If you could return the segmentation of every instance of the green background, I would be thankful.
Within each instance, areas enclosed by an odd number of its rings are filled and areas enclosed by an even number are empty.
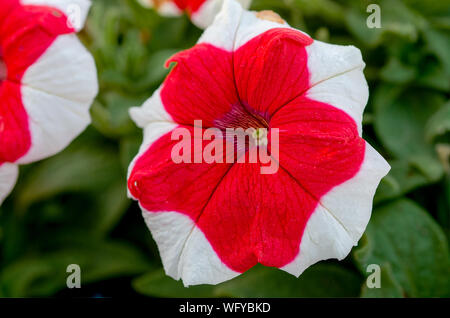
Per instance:
[[[186,17],[164,19],[151,10],[140,7],[135,0],[94,0],[86,27],[79,36],[95,57],[99,73],[100,93],[92,107],[93,124],[63,152],[44,161],[21,167],[19,180],[12,194],[0,208],[0,297],[52,296],[76,296],[97,297],[108,296],[197,297],[224,296],[249,297],[450,297],[449,235],[450,227],[450,2],[446,0],[425,1],[417,0],[353,1],[309,0],[254,0],[252,6],[254,10],[274,9],[294,27],[304,30],[316,39],[337,44],[352,44],[360,48],[367,65],[365,73],[370,86],[370,99],[364,115],[364,136],[390,163],[392,170],[382,181],[375,197],[375,206],[369,227],[358,245],[344,261],[324,261],[311,267],[298,279],[276,269],[258,266],[238,278],[216,286],[200,286],[188,288],[164,275],[156,246],[144,224],[137,204],[126,198],[126,171],[141,142],[141,131],[129,120],[128,107],[142,104],[161,83],[168,71],[163,66],[165,60],[175,52],[193,46],[201,33]],[[77,290],[66,289],[66,266],[73,263],[81,265],[82,288]],[[368,289],[365,283],[367,264],[381,265],[381,289]],[[368,3],[378,3],[381,7],[382,29],[366,28]]]

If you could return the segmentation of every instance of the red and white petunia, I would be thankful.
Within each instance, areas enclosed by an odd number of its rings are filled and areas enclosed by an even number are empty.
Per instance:
[[[192,22],[200,28],[205,28],[211,24],[223,5],[223,0],[138,0],[143,6],[156,9],[161,15],[168,16],[178,16],[186,12],[190,17]],[[244,8],[248,8],[250,6],[251,0],[237,0]]]
[[[18,164],[24,164],[39,160],[57,153],[67,146],[90,122],[89,108],[98,91],[98,87],[95,64],[92,57],[77,38],[76,33],[83,25],[90,6],[90,0],[2,0],[0,6],[0,204],[14,186],[18,171]]]
[[[182,279],[185,285],[216,284],[232,278],[258,264],[281,268],[297,277],[309,266],[321,260],[332,258],[343,259],[357,243],[364,231],[371,215],[373,197],[380,180],[391,169],[387,163],[362,137],[362,114],[368,99],[368,87],[363,74],[364,63],[360,52],[356,47],[332,45],[313,40],[306,34],[292,28],[273,12],[248,12],[234,1],[227,0],[222,10],[194,47],[179,53],[170,60],[176,64],[162,85],[142,107],[131,109],[130,113],[136,124],[144,129],[144,141],[138,154],[130,166],[128,183],[129,195],[139,201],[146,222],[158,246],[166,273],[176,279]],[[201,120],[203,127],[218,127],[267,128],[269,132],[277,128],[279,132],[279,170],[273,174],[260,174],[261,163],[173,163],[171,151],[177,142],[172,140],[172,132],[181,127],[193,130],[194,120]],[[270,152],[272,146],[269,141],[267,147]]]

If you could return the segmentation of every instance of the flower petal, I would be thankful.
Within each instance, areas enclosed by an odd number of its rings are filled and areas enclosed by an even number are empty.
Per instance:
[[[242,7],[235,1],[225,1],[220,12],[216,16],[214,23],[207,28],[199,39],[198,43],[206,43],[227,51],[232,51],[234,48],[234,43],[236,35],[241,19],[243,12]]]
[[[22,97],[25,108],[30,118],[30,128],[32,139],[32,145],[30,150],[24,157],[20,159],[20,163],[29,163],[52,155],[62,150],[77,136],[83,131],[90,122],[89,108],[98,92],[96,69],[93,59],[74,34],[59,36],[38,60],[38,61],[28,68],[22,80]]]
[[[29,5],[46,6],[56,8],[62,11],[71,22],[75,22],[70,24],[70,26],[75,28],[78,32],[82,29],[85,23],[91,4],[91,0],[20,0],[23,5]]]
[[[28,121],[28,117],[22,103],[20,85],[14,82],[6,81],[0,84],[0,99],[2,103],[0,109],[0,165],[6,162],[14,162],[29,150],[31,143]]]
[[[299,31],[285,28],[273,28],[251,39],[234,52],[234,74],[240,100],[244,104],[251,105],[256,111],[269,117],[279,109],[297,97],[303,94],[309,87],[309,72],[307,68],[307,54],[305,48],[312,40]]]
[[[17,165],[8,163],[3,163],[5,164],[0,164],[0,206],[6,197],[10,193],[16,182],[18,174],[18,169]]]
[[[218,185],[217,189],[197,222],[198,227],[202,230],[222,261],[231,269],[238,272],[244,272],[258,263],[268,266],[281,267],[291,262],[297,256],[302,233],[308,219],[317,204],[313,197],[303,190],[289,174],[281,168],[274,174],[260,174],[261,164],[242,164],[236,163]]]
[[[377,187],[380,181],[390,170],[390,165],[366,142],[364,160],[358,173],[351,179],[335,187],[320,199],[320,203],[308,222],[300,246],[300,252],[294,261],[281,268],[297,277],[308,267],[321,260],[332,258],[342,259],[346,257],[353,246],[357,244],[366,227],[371,215],[373,198]]]
[[[224,4],[224,0],[207,0],[195,11],[191,11],[191,19],[193,23],[199,27],[204,29],[208,27],[208,26],[212,24],[216,16],[221,10]],[[245,9],[250,6],[251,0],[237,0],[241,6]]]
[[[192,219],[185,215],[177,212],[164,212],[156,213],[147,211],[143,208],[143,215],[146,223],[151,232],[153,237],[157,243],[160,254],[166,274],[178,281],[181,278],[186,288],[191,285],[206,284],[216,284],[231,279],[240,274],[230,269],[220,260],[201,230],[197,227]],[[166,230],[170,227],[170,231]]]
[[[236,104],[239,100],[236,94],[236,90],[233,79],[232,55],[228,52],[205,43],[201,43],[188,50],[182,51],[168,61],[177,63],[167,77],[161,90],[161,98],[166,110],[171,116],[175,122],[185,125],[193,125],[194,120],[203,120],[203,127],[212,127],[215,119],[223,117],[223,115],[230,111],[232,105]]]
[[[344,112],[330,105],[308,99],[302,96],[280,109],[273,117],[271,121],[271,127],[279,128],[279,158],[280,166],[284,168],[311,194],[318,200],[334,187],[351,178],[357,173],[364,158],[365,142],[359,136],[353,119]]]
[[[146,127],[144,133],[144,141],[139,153],[130,166],[128,181],[129,196],[138,199],[143,210],[143,215],[150,230],[158,245],[165,270],[167,274],[176,279],[183,278],[185,285],[197,284],[206,280],[213,283],[232,278],[238,274],[228,268],[221,262],[204,236],[195,226],[195,220],[202,214],[202,210],[209,200],[217,185],[229,169],[229,164],[188,164],[182,163],[176,164],[172,161],[171,152],[173,147],[176,142],[171,140],[171,131],[177,127],[173,123],[155,122]],[[193,127],[184,127],[192,132]]]
[[[154,122],[173,122],[173,120],[169,114],[166,110],[161,100],[161,86],[154,93],[142,106],[138,107],[134,107],[130,108],[129,112],[130,116],[139,128],[144,128],[148,125]]]
[[[363,71],[365,64],[362,59],[360,50],[352,46],[344,46],[328,44],[318,41],[314,41],[311,45],[306,48],[308,55],[308,69],[310,73],[310,87],[306,95],[311,99],[330,104],[344,111],[353,118],[358,127],[358,131],[361,137],[362,131],[362,115],[368,99],[368,86],[364,76]]]

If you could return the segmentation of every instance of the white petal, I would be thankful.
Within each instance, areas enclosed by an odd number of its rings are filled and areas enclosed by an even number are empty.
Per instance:
[[[237,2],[233,0],[225,0],[222,8],[215,18],[214,23],[209,26],[202,35],[197,43],[207,43],[231,52],[234,48],[234,42],[241,18],[244,11],[241,5]]]
[[[69,34],[58,37],[42,56],[25,73],[22,82],[22,97],[25,108],[29,116],[32,145],[30,151],[18,162],[29,163],[50,156],[62,150],[77,136],[83,131],[90,122],[89,108],[98,92],[98,85],[95,64],[91,55],[83,46],[74,34]]]
[[[221,10],[225,0],[209,0],[204,2],[204,3],[197,11],[192,14],[191,19],[193,23],[199,27],[204,29],[213,23],[215,17]],[[241,5],[245,10],[250,6],[251,0],[237,0]]]
[[[185,286],[203,284],[216,284],[233,278],[241,274],[230,269],[220,260],[203,234],[189,217],[176,212],[162,212],[154,213],[146,211],[142,208],[145,221],[151,232],[154,239],[157,243],[160,254],[166,274],[177,280],[182,279]]]
[[[162,86],[154,92],[154,94],[140,107],[134,107],[130,108],[129,112],[131,117],[138,127],[143,128],[149,124],[153,122],[165,121],[166,122],[173,122],[172,118],[167,112],[161,100],[160,93]]]
[[[53,7],[58,9],[65,13],[71,23],[71,25],[78,31],[82,29],[85,23],[91,4],[91,0],[21,0],[22,5],[43,5]]]
[[[280,28],[293,29],[293,28],[288,25],[287,22],[281,23],[259,18],[256,12],[244,10],[241,19],[237,34],[236,34],[234,46],[234,50],[236,50],[247,43],[249,41],[267,31],[276,28]],[[301,32],[301,31],[294,29],[296,31]]]
[[[360,50],[353,46],[344,46],[328,44],[319,41],[315,41],[306,48],[308,55],[308,69],[310,73],[310,83],[312,87],[307,91],[307,96],[312,99],[329,104],[344,111],[355,120],[360,136],[362,133],[362,118],[363,112],[368,100],[369,90],[363,72],[365,65],[362,59]]]
[[[244,45],[253,38],[271,29],[278,28],[294,29],[285,22],[280,23],[258,17],[258,12],[244,10],[242,6],[235,0],[225,0],[221,11],[217,15],[214,21],[205,31],[199,41],[199,43],[209,43],[215,46],[229,51],[233,51]],[[298,32],[305,33],[295,29]]]
[[[3,201],[9,194],[13,188],[16,182],[18,175],[18,166],[14,164],[8,163],[4,163],[0,165],[0,205],[1,205]]]
[[[307,268],[318,261],[332,258],[343,259],[359,241],[369,221],[371,214],[373,197],[380,180],[390,171],[390,165],[367,142],[365,156],[360,170],[353,178],[334,188],[321,199],[320,203],[309,219],[303,235],[298,256],[289,264],[281,268],[297,277]]]

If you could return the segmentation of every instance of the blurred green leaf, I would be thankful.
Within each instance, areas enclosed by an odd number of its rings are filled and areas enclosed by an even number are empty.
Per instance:
[[[392,268],[392,275],[404,291],[406,297],[448,297],[450,293],[450,262],[447,241],[443,232],[432,218],[420,207],[412,201],[406,199],[402,199],[377,208],[374,212],[365,234],[359,245],[353,252],[354,258],[360,269],[364,274],[369,264],[388,265]]]
[[[397,158],[407,160],[423,173],[431,181],[437,181],[443,174],[443,168],[438,159],[433,145],[426,140],[425,133],[425,126],[429,118],[438,110],[443,106],[444,102],[442,95],[423,90],[409,91],[402,91],[402,89],[393,89],[383,86],[376,91],[375,96],[375,116],[374,127],[376,132],[384,146]]]
[[[403,297],[403,291],[401,287],[395,278],[389,263],[380,266],[381,270],[380,275],[380,288],[370,288],[364,283],[362,290],[361,297],[366,298],[396,298]]]
[[[113,242],[89,241],[83,242],[79,241],[75,243],[69,242],[61,250],[50,251],[38,256],[25,257],[8,266],[0,272],[0,296],[7,297],[36,297],[49,295],[66,288],[66,280],[69,275],[66,271],[68,265],[73,264],[79,265],[81,269],[81,281],[82,285],[110,278],[121,276],[135,275],[141,273],[149,268],[150,264],[138,251],[128,244],[120,242]]]
[[[65,192],[97,192],[102,190],[119,179],[123,180],[122,172],[118,158],[112,150],[106,147],[100,148],[94,144],[85,143],[81,145],[74,144],[61,153],[39,164],[26,176],[26,180],[22,183],[16,198],[19,209],[24,210],[35,202],[46,199]]]
[[[152,271],[138,278],[133,281],[133,288],[140,293],[148,296],[159,297],[168,297],[205,298],[214,296],[214,286],[208,285],[191,286],[187,288],[184,287],[181,281],[176,281],[165,274],[163,269]]]
[[[278,269],[258,266],[250,270],[237,278],[222,284],[217,287],[216,294],[231,297],[355,297],[359,294],[361,283],[361,278],[353,272],[339,266],[328,264],[318,264],[309,268],[298,278],[297,278]]]
[[[389,162],[391,169],[388,175],[382,179],[376,193],[374,200],[375,202],[379,202],[388,199],[399,197],[421,186],[423,186],[436,180],[430,179],[406,160],[394,160]]]
[[[437,111],[429,118],[425,128],[425,134],[427,139],[431,141],[436,137],[450,131],[450,102],[447,102],[444,106]]]

